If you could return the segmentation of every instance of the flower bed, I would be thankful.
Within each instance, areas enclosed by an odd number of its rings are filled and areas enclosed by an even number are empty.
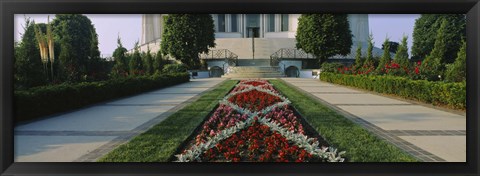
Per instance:
[[[300,116],[296,115],[290,105],[290,101],[286,98],[278,94],[271,84],[264,80],[244,80],[239,83],[220,103],[219,107],[213,112],[212,116],[203,123],[202,128],[189,147],[180,154],[176,155],[178,162],[238,162],[242,161],[291,162],[307,162],[312,161],[341,162],[345,160],[341,156],[344,152],[337,153],[336,149],[326,146],[325,142],[313,137],[307,135],[301,121]]]

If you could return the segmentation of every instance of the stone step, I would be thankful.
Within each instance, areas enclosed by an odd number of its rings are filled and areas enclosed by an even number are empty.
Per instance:
[[[265,66],[239,66],[235,67],[230,67],[228,73],[222,76],[222,77],[227,78],[275,78],[284,77],[284,75],[279,71],[281,67],[275,66],[277,67]]]
[[[225,78],[280,78],[285,76],[282,75],[223,75],[220,77]]]
[[[238,62],[238,66],[270,66],[270,59],[239,59]]]
[[[274,71],[275,72],[281,69],[279,67],[275,68],[265,67],[263,68],[230,68],[230,72],[270,72]]]
[[[226,74],[223,76],[248,76],[263,77],[270,77],[268,76],[280,77],[284,75],[280,74],[276,74],[264,73],[262,74]]]

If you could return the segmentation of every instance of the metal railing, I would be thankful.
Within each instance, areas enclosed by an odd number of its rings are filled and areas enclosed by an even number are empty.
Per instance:
[[[224,59],[225,63],[228,63],[229,66],[236,66],[238,63],[238,55],[237,55],[229,50],[227,49],[219,49],[217,50],[211,50],[207,53],[205,53],[199,54],[199,58],[202,59],[208,60],[209,59]]]
[[[314,55],[307,53],[304,51],[299,49],[293,48],[283,48],[273,53],[270,57],[270,62],[271,66],[278,66],[279,63],[284,59],[314,59],[316,58]]]

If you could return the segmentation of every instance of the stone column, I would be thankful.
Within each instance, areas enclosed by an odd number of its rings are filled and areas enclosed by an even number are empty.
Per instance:
[[[352,40],[354,44],[358,42],[366,42],[368,39],[369,33],[369,29],[368,14],[351,14],[347,16],[350,24],[350,28],[352,32],[353,37]]]

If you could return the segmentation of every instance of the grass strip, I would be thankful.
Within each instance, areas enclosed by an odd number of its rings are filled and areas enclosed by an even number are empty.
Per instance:
[[[213,90],[205,93],[197,100],[171,115],[163,121],[145,132],[135,137],[130,141],[121,145],[98,160],[100,162],[167,162],[172,155],[174,155],[178,147],[193,133],[195,129],[206,117],[210,112],[218,103],[234,86],[238,81],[229,80],[224,82]]]
[[[346,151],[347,152],[345,156],[349,162],[413,162],[418,160],[395,146],[379,138],[365,129],[339,114],[335,111],[327,107],[308,95],[288,85],[280,80],[270,80],[277,90],[279,91],[290,100],[292,104],[312,127],[332,145],[342,151]]]

